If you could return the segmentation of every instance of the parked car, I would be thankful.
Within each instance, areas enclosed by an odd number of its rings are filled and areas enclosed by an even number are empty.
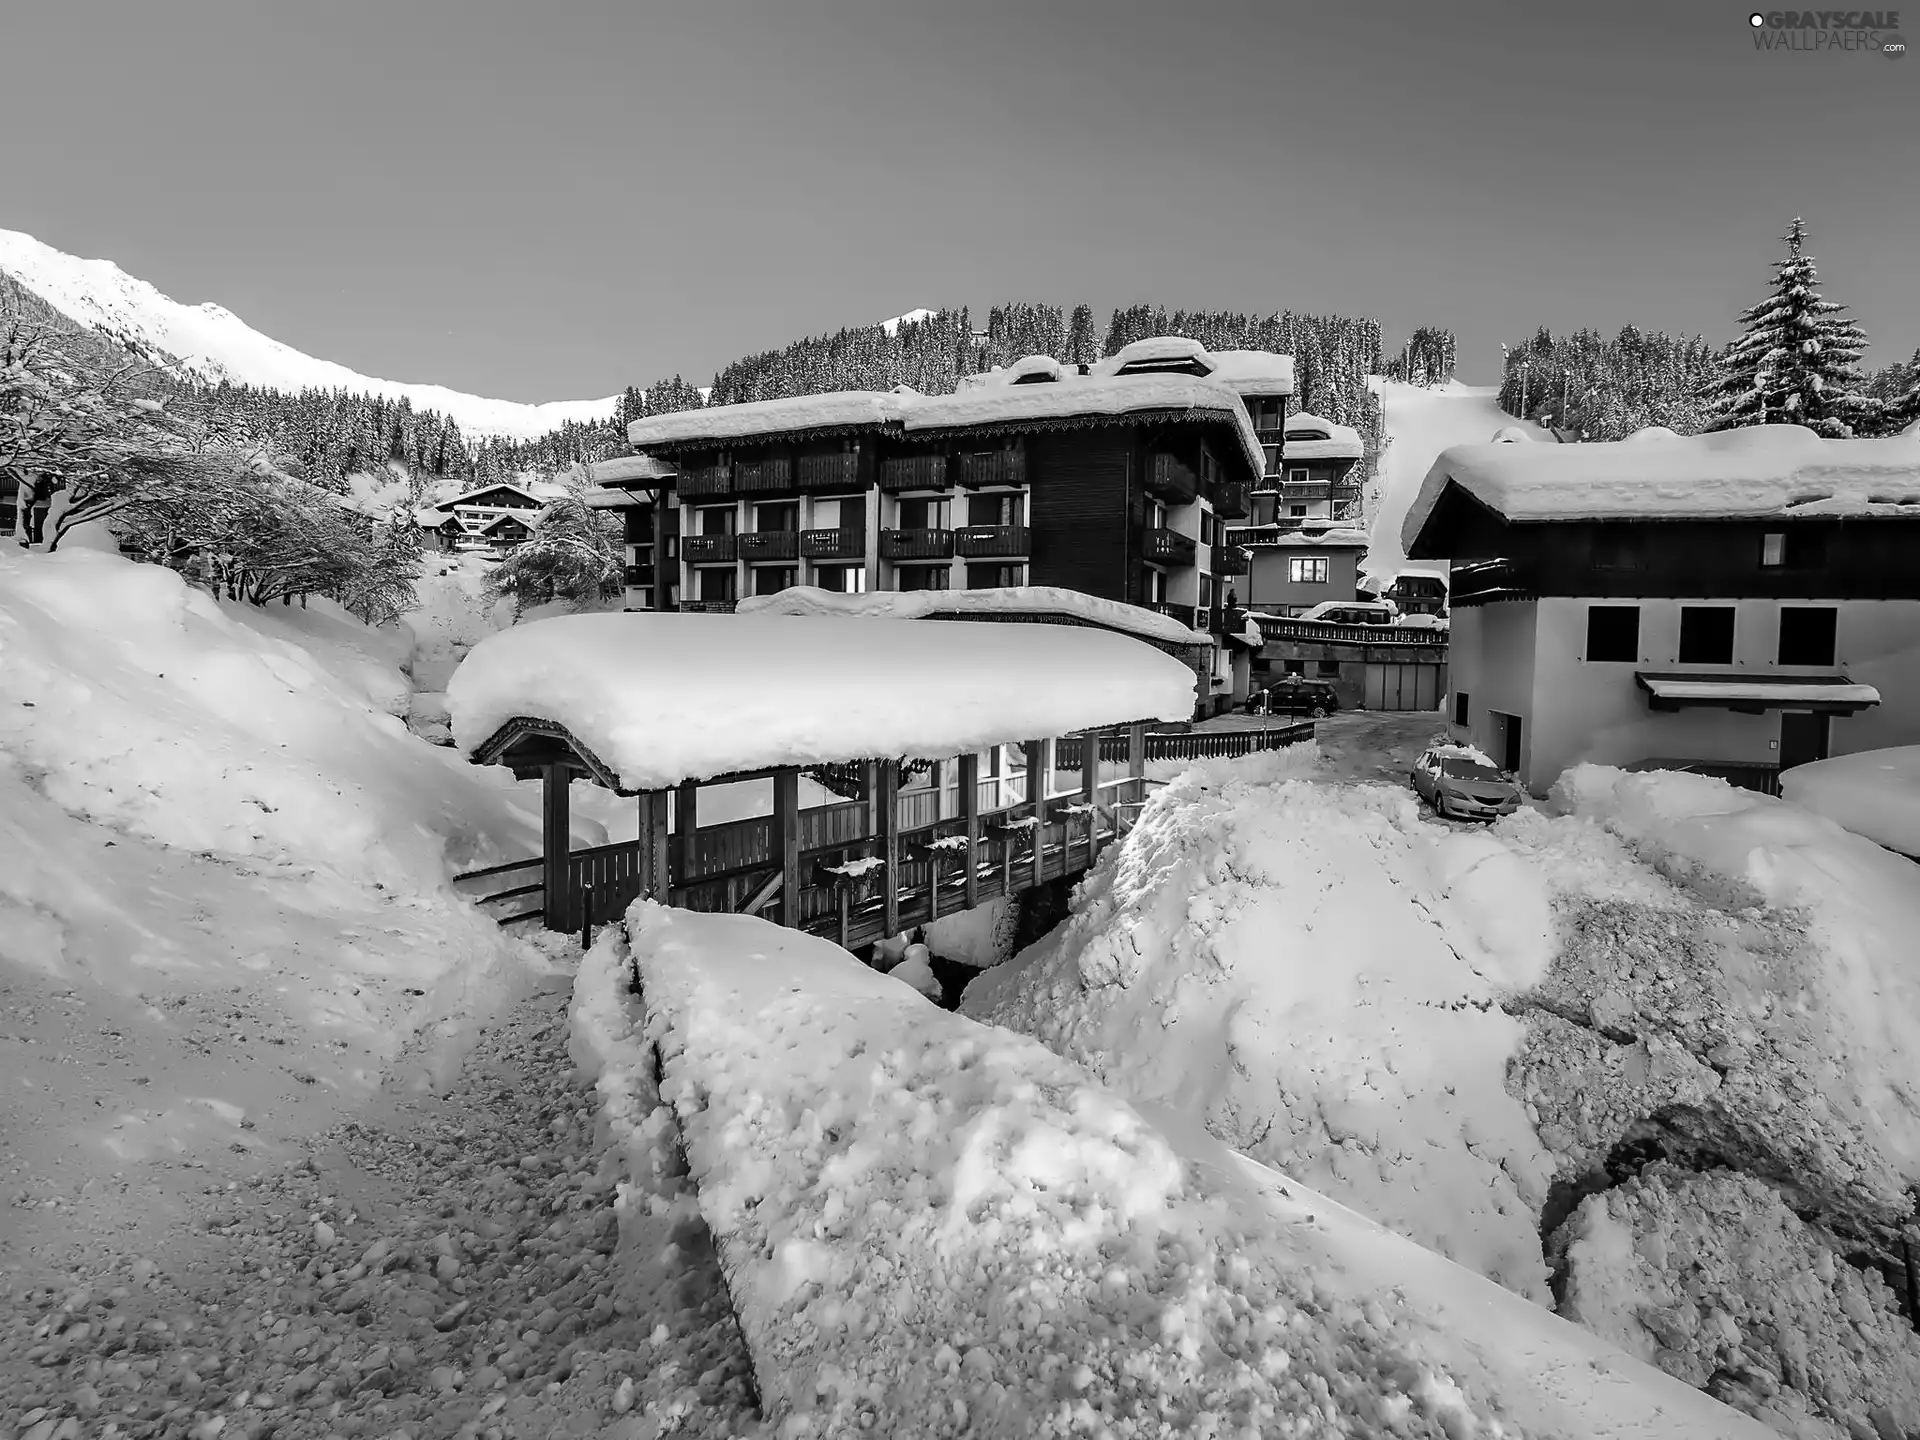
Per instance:
[[[1269,715],[1277,714],[1304,715],[1320,718],[1336,713],[1340,708],[1337,695],[1332,686],[1325,682],[1308,680],[1301,676],[1289,675],[1274,684],[1250,696],[1243,707],[1246,713]]]
[[[1523,797],[1517,781],[1478,750],[1462,746],[1438,746],[1423,753],[1411,771],[1411,786],[1441,817],[1494,819],[1518,810]]]
[[[1329,601],[1315,606],[1296,618],[1301,620],[1343,624],[1384,626],[1393,624],[1399,616],[1398,606],[1388,600],[1356,601]]]

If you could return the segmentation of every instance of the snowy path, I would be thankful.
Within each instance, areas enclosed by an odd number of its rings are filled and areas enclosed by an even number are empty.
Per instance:
[[[214,1169],[145,1251],[124,1250],[102,1235],[55,1280],[10,1287],[0,1334],[0,1434],[36,1440],[82,1436],[302,1437],[503,1437],[602,1433],[624,1415],[700,1436],[748,1433],[743,1360],[703,1234],[671,1212],[632,1230],[618,1258],[613,1181],[599,1163],[589,1098],[572,1077],[565,1050],[566,973],[535,984],[479,1038],[452,1089],[437,1098],[397,1088],[319,1138],[299,1160],[230,1181]]]

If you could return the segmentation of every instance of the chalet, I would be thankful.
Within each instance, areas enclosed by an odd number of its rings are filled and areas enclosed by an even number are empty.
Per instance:
[[[1565,769],[1581,762],[1708,771],[1754,788],[1773,790],[1779,770],[1832,755],[1920,741],[1920,432],[1873,440],[1828,440],[1795,426],[1763,426],[1684,438],[1664,432],[1600,444],[1473,444],[1442,453],[1408,511],[1402,536],[1410,559],[1452,561],[1451,728],[1515,771],[1536,795]]]
[[[1242,393],[1281,406],[1293,383],[1290,358],[1244,351],[1214,356],[1194,341],[1163,338],[1139,342],[1092,366],[1073,366],[1040,356],[964,381],[956,393],[846,392],[714,407],[636,419],[628,426],[631,445],[663,472],[635,479],[635,488],[657,480],[666,503],[649,507],[655,564],[648,608],[725,612],[749,595],[770,595],[800,584],[841,593],[1053,586],[1158,611],[1198,632],[1211,655],[1202,709],[1221,709],[1246,692],[1249,648],[1229,620],[1228,591],[1246,571],[1248,556],[1226,540],[1226,524],[1247,517],[1252,490],[1267,462]]]
[[[1356,599],[1360,566],[1369,545],[1365,532],[1340,526],[1275,532],[1244,543],[1250,555],[1249,570],[1244,583],[1246,604],[1254,611],[1279,616],[1295,616],[1326,602]]]
[[[675,471],[671,465],[642,453],[586,463],[576,469],[590,508],[619,513],[623,524],[625,549],[623,584],[627,611],[654,609],[655,589],[661,566],[677,562],[677,517],[669,508]]]

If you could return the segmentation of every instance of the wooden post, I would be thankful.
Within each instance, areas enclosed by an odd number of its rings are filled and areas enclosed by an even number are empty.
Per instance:
[[[563,763],[548,763],[542,767],[542,819],[544,918],[545,928],[566,933],[575,929],[568,876],[570,847],[570,767]]]
[[[941,857],[944,852],[937,848],[929,849],[929,891],[930,921],[939,919],[940,914]],[[939,838],[936,831],[935,839]]]
[[[834,889],[836,897],[838,916],[839,944],[842,949],[849,949],[850,913],[851,906],[850,887],[843,882],[835,885]]]
[[[1137,804],[1145,799],[1144,769],[1146,756],[1146,726],[1144,722],[1135,722],[1128,727],[1128,753],[1129,799]]]
[[[1032,827],[1031,882],[1036,887],[1042,883],[1046,828],[1045,820],[1046,800],[1046,740],[1024,742],[1027,777],[1027,797],[1031,814],[1037,823]]]
[[[979,756],[973,752],[960,757],[958,762],[961,809],[967,841],[964,899],[966,907],[970,909],[979,904],[978,847],[980,836],[978,781]]]
[[[663,904],[671,904],[670,836],[668,790],[656,790],[643,793],[642,800],[640,858],[644,868],[641,877],[641,893]]]
[[[1087,807],[1086,815],[1088,827],[1087,846],[1087,864],[1090,869],[1097,859],[1098,845],[1098,832],[1097,787],[1101,731],[1082,734],[1082,778],[1079,803]]]
[[[884,864],[884,921],[886,938],[892,938],[899,931],[899,864],[900,856],[898,798],[900,767],[896,760],[879,761],[875,798],[880,825],[879,834]]]
[[[951,775],[953,762],[949,760],[940,760],[933,763],[932,780],[936,797],[935,812],[936,821],[951,819],[951,807],[948,797],[948,781]]]
[[[773,804],[772,850],[780,865],[782,923],[789,928],[799,928],[801,921],[800,892],[801,888],[798,786],[799,772],[797,767],[787,766],[776,771],[773,777]]]
[[[696,873],[698,866],[698,781],[685,781],[677,788],[674,819],[678,865],[682,884],[689,883]]]

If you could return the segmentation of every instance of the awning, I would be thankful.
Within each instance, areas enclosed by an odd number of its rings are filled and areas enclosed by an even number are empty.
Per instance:
[[[1650,709],[1673,712],[1683,708],[1722,708],[1749,713],[1762,713],[1769,710],[1805,710],[1833,714],[1851,714],[1880,704],[1880,694],[1872,685],[1854,683],[1845,675],[1800,676],[1634,672],[1637,685],[1648,693]]]

